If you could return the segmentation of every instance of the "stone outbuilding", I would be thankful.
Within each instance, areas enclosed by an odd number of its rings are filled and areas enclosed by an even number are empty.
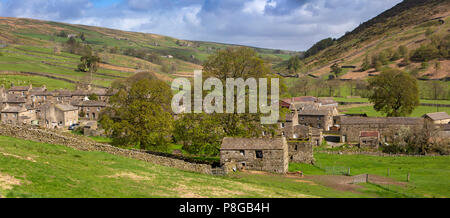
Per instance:
[[[378,147],[380,143],[380,133],[377,131],[361,131],[360,134],[360,142],[359,144],[361,148],[363,147],[374,148],[378,148]]]
[[[429,113],[424,115],[423,118],[430,121],[434,124],[449,124],[450,122],[450,115],[449,115],[445,112],[437,112],[435,113]]]
[[[248,170],[264,171],[283,174],[288,171],[289,158],[288,155],[288,145],[285,137],[278,138],[233,138],[227,137],[223,139],[220,151],[220,162],[227,170],[230,165],[232,169],[241,170],[245,169]]]

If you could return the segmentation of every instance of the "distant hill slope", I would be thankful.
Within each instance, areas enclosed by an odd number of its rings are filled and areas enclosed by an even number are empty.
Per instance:
[[[450,29],[450,1],[446,0],[406,0],[372,19],[362,24],[358,27],[335,41],[333,45],[309,57],[304,60],[307,66],[305,72],[319,77],[326,76],[330,73],[330,66],[337,62],[342,66],[347,66],[352,67],[345,69],[340,79],[363,79],[376,74],[376,70],[374,68],[364,71],[359,70],[366,56],[370,58],[384,50],[389,49],[388,52],[396,51],[399,46],[403,45],[407,47],[409,51],[416,49],[421,46],[429,44],[433,36],[449,37]],[[416,73],[418,78],[424,77],[431,79],[443,79],[450,76],[450,64],[449,60],[440,59],[440,69],[436,71],[430,66],[425,68],[421,67],[421,63],[413,63],[408,66],[399,67],[410,72]],[[401,60],[389,62],[389,66],[395,68]]]
[[[98,53],[102,60],[99,72],[94,77],[94,85],[106,87],[115,79],[128,76],[138,71],[155,71],[161,79],[168,81],[177,76],[191,76],[194,70],[201,69],[201,63],[206,60],[209,55],[220,49],[236,46],[218,43],[181,40],[166,36],[134,32],[130,32],[98,27],[68,24],[55,22],[30,19],[0,17],[0,51],[3,55],[0,59],[0,69],[5,75],[0,82],[7,86],[12,82],[17,84],[31,82],[40,83],[44,80],[60,80],[54,83],[70,82],[75,83],[83,80],[83,73],[76,71],[80,56],[68,53],[64,48],[64,44],[72,35],[79,42],[92,47],[94,52]],[[268,63],[275,63],[287,60],[293,52],[258,48],[254,48]],[[40,73],[31,76],[22,72]]]

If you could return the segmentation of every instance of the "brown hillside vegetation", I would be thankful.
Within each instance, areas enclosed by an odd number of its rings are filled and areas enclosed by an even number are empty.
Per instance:
[[[366,55],[371,56],[379,53],[384,50],[389,49],[395,50],[402,45],[411,51],[431,42],[430,38],[434,36],[447,37],[450,33],[450,1],[440,0],[406,0],[401,3],[370,20],[362,24],[354,30],[342,37],[333,45],[313,56],[307,58],[306,60],[310,73],[316,76],[323,76],[329,73],[331,65],[337,62],[341,65],[347,65],[356,66],[358,69],[347,71],[346,75],[342,75],[340,79],[362,79],[375,74],[375,69],[371,69],[361,72],[360,68]],[[439,60],[441,67],[437,71],[432,68],[430,63],[428,69],[421,69],[418,75],[421,76],[427,75],[429,79],[442,79],[450,76],[448,65],[448,60]],[[392,64],[391,66],[395,68],[405,68]],[[412,63],[412,66],[417,66],[417,63]]]

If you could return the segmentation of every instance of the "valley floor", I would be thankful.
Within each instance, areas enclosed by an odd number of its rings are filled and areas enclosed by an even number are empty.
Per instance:
[[[175,169],[151,164],[146,162],[113,155],[101,152],[85,152],[58,145],[53,145],[0,136],[0,197],[22,198],[33,197],[43,198],[64,197],[86,197],[90,198],[103,197],[109,198],[124,197],[154,197],[159,198],[174,197],[215,198],[221,197],[254,198],[267,197],[271,198],[348,197],[449,197],[450,157],[375,157],[359,155],[340,156],[316,153],[317,165],[290,164],[290,171],[302,171],[306,174],[303,178],[251,172],[233,174],[226,176],[213,176],[187,172]],[[390,174],[387,185],[372,183],[360,185],[353,184],[349,190],[329,182],[343,175],[330,175],[329,166],[345,168],[350,166],[352,175],[368,173],[375,175],[383,180],[386,175],[386,169],[390,167]],[[411,172],[411,182],[405,183],[405,177],[407,172]]]

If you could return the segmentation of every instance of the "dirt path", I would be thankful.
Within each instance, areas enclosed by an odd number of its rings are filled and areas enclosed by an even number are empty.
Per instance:
[[[360,191],[363,187],[355,183],[354,182],[354,176],[334,175],[306,175],[302,176],[293,174],[288,174],[284,175],[279,175],[286,178],[293,179],[295,182],[304,183],[312,185],[321,185],[325,186],[341,191],[347,191],[355,193],[361,193]],[[400,182],[393,179],[381,176],[375,175],[369,175],[369,182],[380,185],[395,185],[403,187],[407,186],[407,182]],[[255,171],[245,171],[244,173],[252,174],[257,175],[275,175],[267,172]]]

